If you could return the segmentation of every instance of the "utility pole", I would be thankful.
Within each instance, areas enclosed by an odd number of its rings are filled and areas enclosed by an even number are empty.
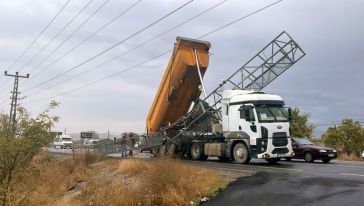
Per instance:
[[[11,90],[12,95],[11,100],[12,100],[11,104],[10,113],[10,121],[12,122],[13,128],[15,131],[16,119],[16,110],[18,102],[18,94],[20,94],[20,92],[18,92],[18,88],[19,78],[29,78],[29,74],[25,75],[27,76],[22,76],[17,72],[14,74],[8,74],[6,70],[5,72],[5,76],[15,77],[14,78],[14,86],[12,92]]]

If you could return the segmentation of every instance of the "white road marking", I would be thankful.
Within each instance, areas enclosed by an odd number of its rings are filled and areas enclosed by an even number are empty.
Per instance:
[[[356,174],[346,173],[339,173],[342,175],[356,176],[364,177],[364,175],[360,174]]]

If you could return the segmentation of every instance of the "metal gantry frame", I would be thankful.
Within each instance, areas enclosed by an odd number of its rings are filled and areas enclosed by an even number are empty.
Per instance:
[[[204,98],[196,101],[193,108],[187,114],[165,128],[161,128],[161,131],[164,135],[167,141],[174,142],[179,136],[200,136],[211,133],[211,125],[214,123],[221,123],[221,109],[220,105],[222,98],[222,93],[224,89],[242,90],[246,89],[260,91],[303,57],[305,53],[301,48],[290,36],[287,32],[283,31],[252,58],[225,80],[220,83],[217,88]],[[206,102],[212,102],[209,104]]]

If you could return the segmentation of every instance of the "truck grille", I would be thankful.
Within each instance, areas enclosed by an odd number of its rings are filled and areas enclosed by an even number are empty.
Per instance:
[[[288,142],[287,136],[286,132],[275,132],[277,133],[273,133],[273,135],[272,142],[275,147],[286,146],[287,146]]]
[[[285,154],[289,152],[288,148],[275,148],[272,152],[272,154]]]

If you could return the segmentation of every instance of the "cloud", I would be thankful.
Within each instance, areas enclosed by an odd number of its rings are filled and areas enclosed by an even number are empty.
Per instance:
[[[363,104],[362,95],[364,88],[362,81],[364,75],[362,54],[364,53],[364,28],[360,26],[360,20],[364,18],[364,3],[359,1],[291,1],[284,1],[269,9],[204,38],[212,43],[210,62],[205,78],[205,83],[208,91],[212,91],[220,80],[225,78],[246,62],[281,31],[286,30],[301,46],[307,54],[304,58],[265,89],[266,91],[279,94],[285,98],[287,105],[296,106],[311,114],[311,121],[328,123],[345,117],[362,118],[364,115],[361,108]],[[172,49],[177,35],[195,38],[231,21],[273,2],[274,1],[244,1],[230,0],[208,13],[113,61],[70,81],[68,79],[92,68],[96,65],[129,50],[220,1],[203,0],[194,2],[152,27],[107,53],[67,74],[31,91],[32,87],[71,68],[134,33],[187,1],[143,1],[91,39],[57,63],[34,78],[23,80],[20,89],[23,96],[35,92],[22,101],[32,101],[54,95],[94,81],[130,67],[167,50]],[[108,130],[133,130],[143,133],[145,126],[145,118],[169,59],[168,54],[139,67],[89,87],[55,98],[62,103],[57,111],[62,118],[56,129],[70,128],[74,132],[92,128],[101,132]],[[0,46],[3,52],[0,58],[0,68],[7,68],[35,37],[65,2],[15,0],[0,2]],[[73,37],[45,62],[43,66],[34,70],[39,71],[84,39],[135,1],[111,1]],[[14,68],[12,72],[17,71],[71,19],[89,0],[72,1],[58,20],[56,20],[45,34]],[[23,73],[31,71],[31,76],[36,65],[103,2],[95,0],[79,18],[36,59],[25,67]],[[7,80],[5,87],[1,88],[0,102],[7,98],[13,81]],[[34,114],[46,106],[46,101],[38,103],[26,105]],[[9,78],[0,77],[0,87],[4,81]],[[9,106],[2,104],[1,109],[7,111]]]

